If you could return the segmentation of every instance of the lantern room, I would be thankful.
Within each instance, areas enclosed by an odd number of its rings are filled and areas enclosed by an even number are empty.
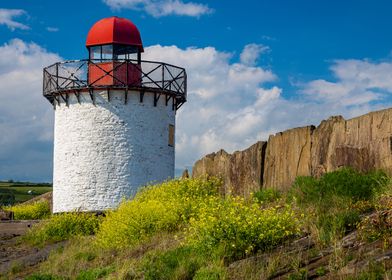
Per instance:
[[[98,21],[93,26],[88,33],[86,43],[89,53],[88,81],[90,86],[138,86],[141,82],[141,53],[144,51],[139,30],[130,20],[124,18],[114,17],[109,17]]]

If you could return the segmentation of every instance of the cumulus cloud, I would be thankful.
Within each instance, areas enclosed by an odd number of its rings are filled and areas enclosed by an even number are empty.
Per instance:
[[[320,79],[309,82],[303,85],[302,92],[308,98],[315,101],[331,104],[339,104],[343,106],[359,106],[376,103],[388,97],[392,92],[392,62],[373,63],[367,60],[336,60],[330,68],[337,81],[329,81]]]
[[[245,46],[243,50],[240,55],[240,59],[241,63],[245,65],[252,66],[256,65],[258,61],[257,61],[261,54],[269,50],[269,47],[265,46],[261,44],[256,44],[252,43]]]
[[[177,140],[176,152],[177,152],[177,166],[191,165],[201,155],[223,148],[231,150],[249,145],[259,137],[258,133],[265,132],[260,128],[267,123],[266,118],[269,110],[264,110],[269,106],[280,99],[281,89],[277,87],[263,88],[264,83],[273,82],[278,78],[271,70],[248,65],[240,61],[232,63],[233,54],[218,51],[214,47],[181,49],[175,46],[155,46],[146,48],[144,59],[166,61],[186,68],[188,76],[188,101],[178,113]]]
[[[253,44],[244,46],[238,62],[232,62],[233,55],[211,47],[181,49],[175,46],[154,46],[146,48],[144,59],[166,61],[186,68],[188,75],[188,101],[177,114],[177,123],[176,162],[178,167],[190,166],[203,155],[223,148],[230,152],[245,148],[259,140],[266,140],[270,134],[297,126],[315,124],[331,115],[341,115],[351,117],[387,106],[385,92],[392,93],[391,63],[371,63],[365,60],[343,60],[334,62],[331,69],[337,81],[316,80],[299,84],[298,95],[288,99],[282,96],[282,89],[277,86],[265,86],[277,82],[277,77],[271,70],[256,65],[258,58],[269,47]]]
[[[14,32],[15,29],[19,29],[26,30],[30,29],[29,26],[17,21],[13,18],[28,14],[23,10],[19,9],[0,9],[0,24],[5,25]]]
[[[0,146],[0,179],[14,178],[36,180],[51,180],[52,152],[53,110],[51,106],[42,96],[42,68],[61,59],[58,55],[49,52],[34,43],[27,43],[17,38],[0,46]]]
[[[116,10],[123,9],[128,9],[140,11],[144,11],[154,17],[159,17],[171,15],[178,15],[183,16],[198,17],[202,15],[212,13],[213,9],[209,8],[208,5],[198,3],[190,2],[184,2],[180,0],[104,0],[102,1],[111,8]]]
[[[242,53],[252,52],[237,60],[232,53],[220,51],[213,47],[180,49],[176,46],[164,46],[156,45],[145,48],[144,59],[149,60],[162,61],[186,68],[188,76],[188,101],[177,113],[176,148],[176,163],[178,168],[191,165],[203,155],[223,148],[230,152],[245,148],[259,140],[266,140],[270,134],[297,126],[316,124],[321,120],[331,115],[341,114],[348,118],[390,105],[390,98],[392,91],[392,62],[377,63],[366,60],[339,60],[332,63],[331,70],[335,80],[315,80],[296,85],[299,94],[288,98],[283,95],[283,89],[278,86],[278,78],[272,70],[254,63],[263,50],[255,51],[248,45],[244,47]],[[42,96],[42,68],[62,58],[33,43],[28,43],[15,39],[0,47],[0,146],[0,178],[21,178],[37,180],[50,178],[52,172],[53,110],[50,105]]]

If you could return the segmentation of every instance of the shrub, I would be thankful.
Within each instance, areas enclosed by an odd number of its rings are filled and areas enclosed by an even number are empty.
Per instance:
[[[389,182],[389,178],[384,172],[380,171],[370,172],[366,174],[356,171],[350,168],[344,168],[337,171],[324,174],[320,179],[309,177],[297,177],[291,190],[291,196],[295,196],[300,203],[317,203],[325,201],[334,196],[350,198],[354,201],[367,200],[372,199],[374,195],[380,192],[386,187]]]
[[[271,202],[275,201],[281,197],[281,193],[277,190],[273,189],[261,189],[253,194],[253,196],[256,200],[257,201],[261,203],[266,202]]]
[[[319,179],[311,177],[297,177],[288,196],[291,200],[295,200],[300,207],[304,208],[303,211],[307,213],[319,232],[317,237],[322,244],[328,244],[332,239],[341,237],[344,234],[354,229],[360,220],[361,213],[371,211],[374,207],[373,201],[377,195],[383,191],[389,183],[389,178],[381,171],[372,172],[365,174],[349,168],[344,168],[324,175]]]
[[[35,245],[41,245],[47,242],[56,242],[60,241],[65,240],[73,236],[84,235],[89,235],[93,234],[98,230],[101,220],[101,218],[89,213],[78,213],[65,213],[52,216],[50,219],[46,220],[35,226],[28,232],[24,238],[31,243]]]
[[[159,232],[172,232],[185,230],[186,244],[209,252],[216,251],[218,247],[224,245],[227,253],[234,257],[250,254],[258,250],[263,250],[274,247],[281,242],[299,232],[299,223],[290,207],[261,209],[258,202],[250,202],[238,197],[221,197],[218,192],[221,181],[216,179],[203,180],[197,179],[188,179],[186,180],[175,180],[152,187],[148,187],[136,195],[132,201],[123,201],[118,209],[109,213],[103,222],[97,235],[96,241],[100,246],[108,248],[123,248],[127,246],[134,245]]]
[[[230,258],[238,258],[255,252],[259,250],[266,250],[276,246],[285,240],[299,233],[300,231],[298,219],[294,215],[294,213],[288,205],[281,208],[277,207],[261,209],[258,203],[247,203],[243,198],[237,197],[229,197],[224,199],[216,198],[211,198],[201,207],[199,216],[195,218],[190,218],[190,226],[186,235],[187,242],[199,248],[203,248],[207,250],[214,250],[219,246],[223,246],[226,254]]]
[[[51,214],[49,202],[45,200],[41,201],[39,201],[29,204],[22,204],[11,206],[6,208],[6,210],[13,211],[15,220],[33,220],[49,218]]]
[[[97,235],[97,243],[104,247],[111,248],[120,248],[135,244],[147,238],[160,231],[169,232],[177,231],[183,225],[192,217],[196,216],[201,204],[209,197],[216,196],[221,182],[216,179],[207,180],[191,179],[184,180],[174,180],[155,186],[146,188],[137,194],[133,200],[122,202],[117,210],[108,213]]]

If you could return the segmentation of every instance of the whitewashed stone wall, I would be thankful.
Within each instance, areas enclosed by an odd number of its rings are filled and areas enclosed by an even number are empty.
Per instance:
[[[170,101],[166,107],[165,96],[161,96],[156,107],[154,107],[154,97],[152,93],[146,92],[142,104],[138,92],[129,92],[127,105],[124,101],[124,91],[110,91],[110,102],[105,91],[94,91],[95,106],[88,93],[81,93],[80,98],[80,105],[74,95],[70,95],[68,107],[63,101],[55,107],[54,165],[53,190],[53,212],[84,211],[99,211],[116,207],[123,198],[127,198],[134,195],[140,187],[153,182],[161,182],[174,176],[175,148],[168,145],[169,124],[175,125],[175,113]]]

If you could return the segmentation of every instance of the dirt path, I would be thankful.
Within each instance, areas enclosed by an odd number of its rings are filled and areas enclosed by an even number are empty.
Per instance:
[[[33,247],[26,244],[20,242],[21,233],[15,233],[9,232],[9,234],[3,234],[0,238],[0,277],[6,277],[9,272],[17,273],[22,272],[27,272],[31,270],[31,268],[37,265],[41,262],[47,259],[51,251],[56,249],[62,246],[64,246],[65,242],[61,242],[54,244],[50,244],[42,248]],[[17,277],[13,279],[24,279]]]

